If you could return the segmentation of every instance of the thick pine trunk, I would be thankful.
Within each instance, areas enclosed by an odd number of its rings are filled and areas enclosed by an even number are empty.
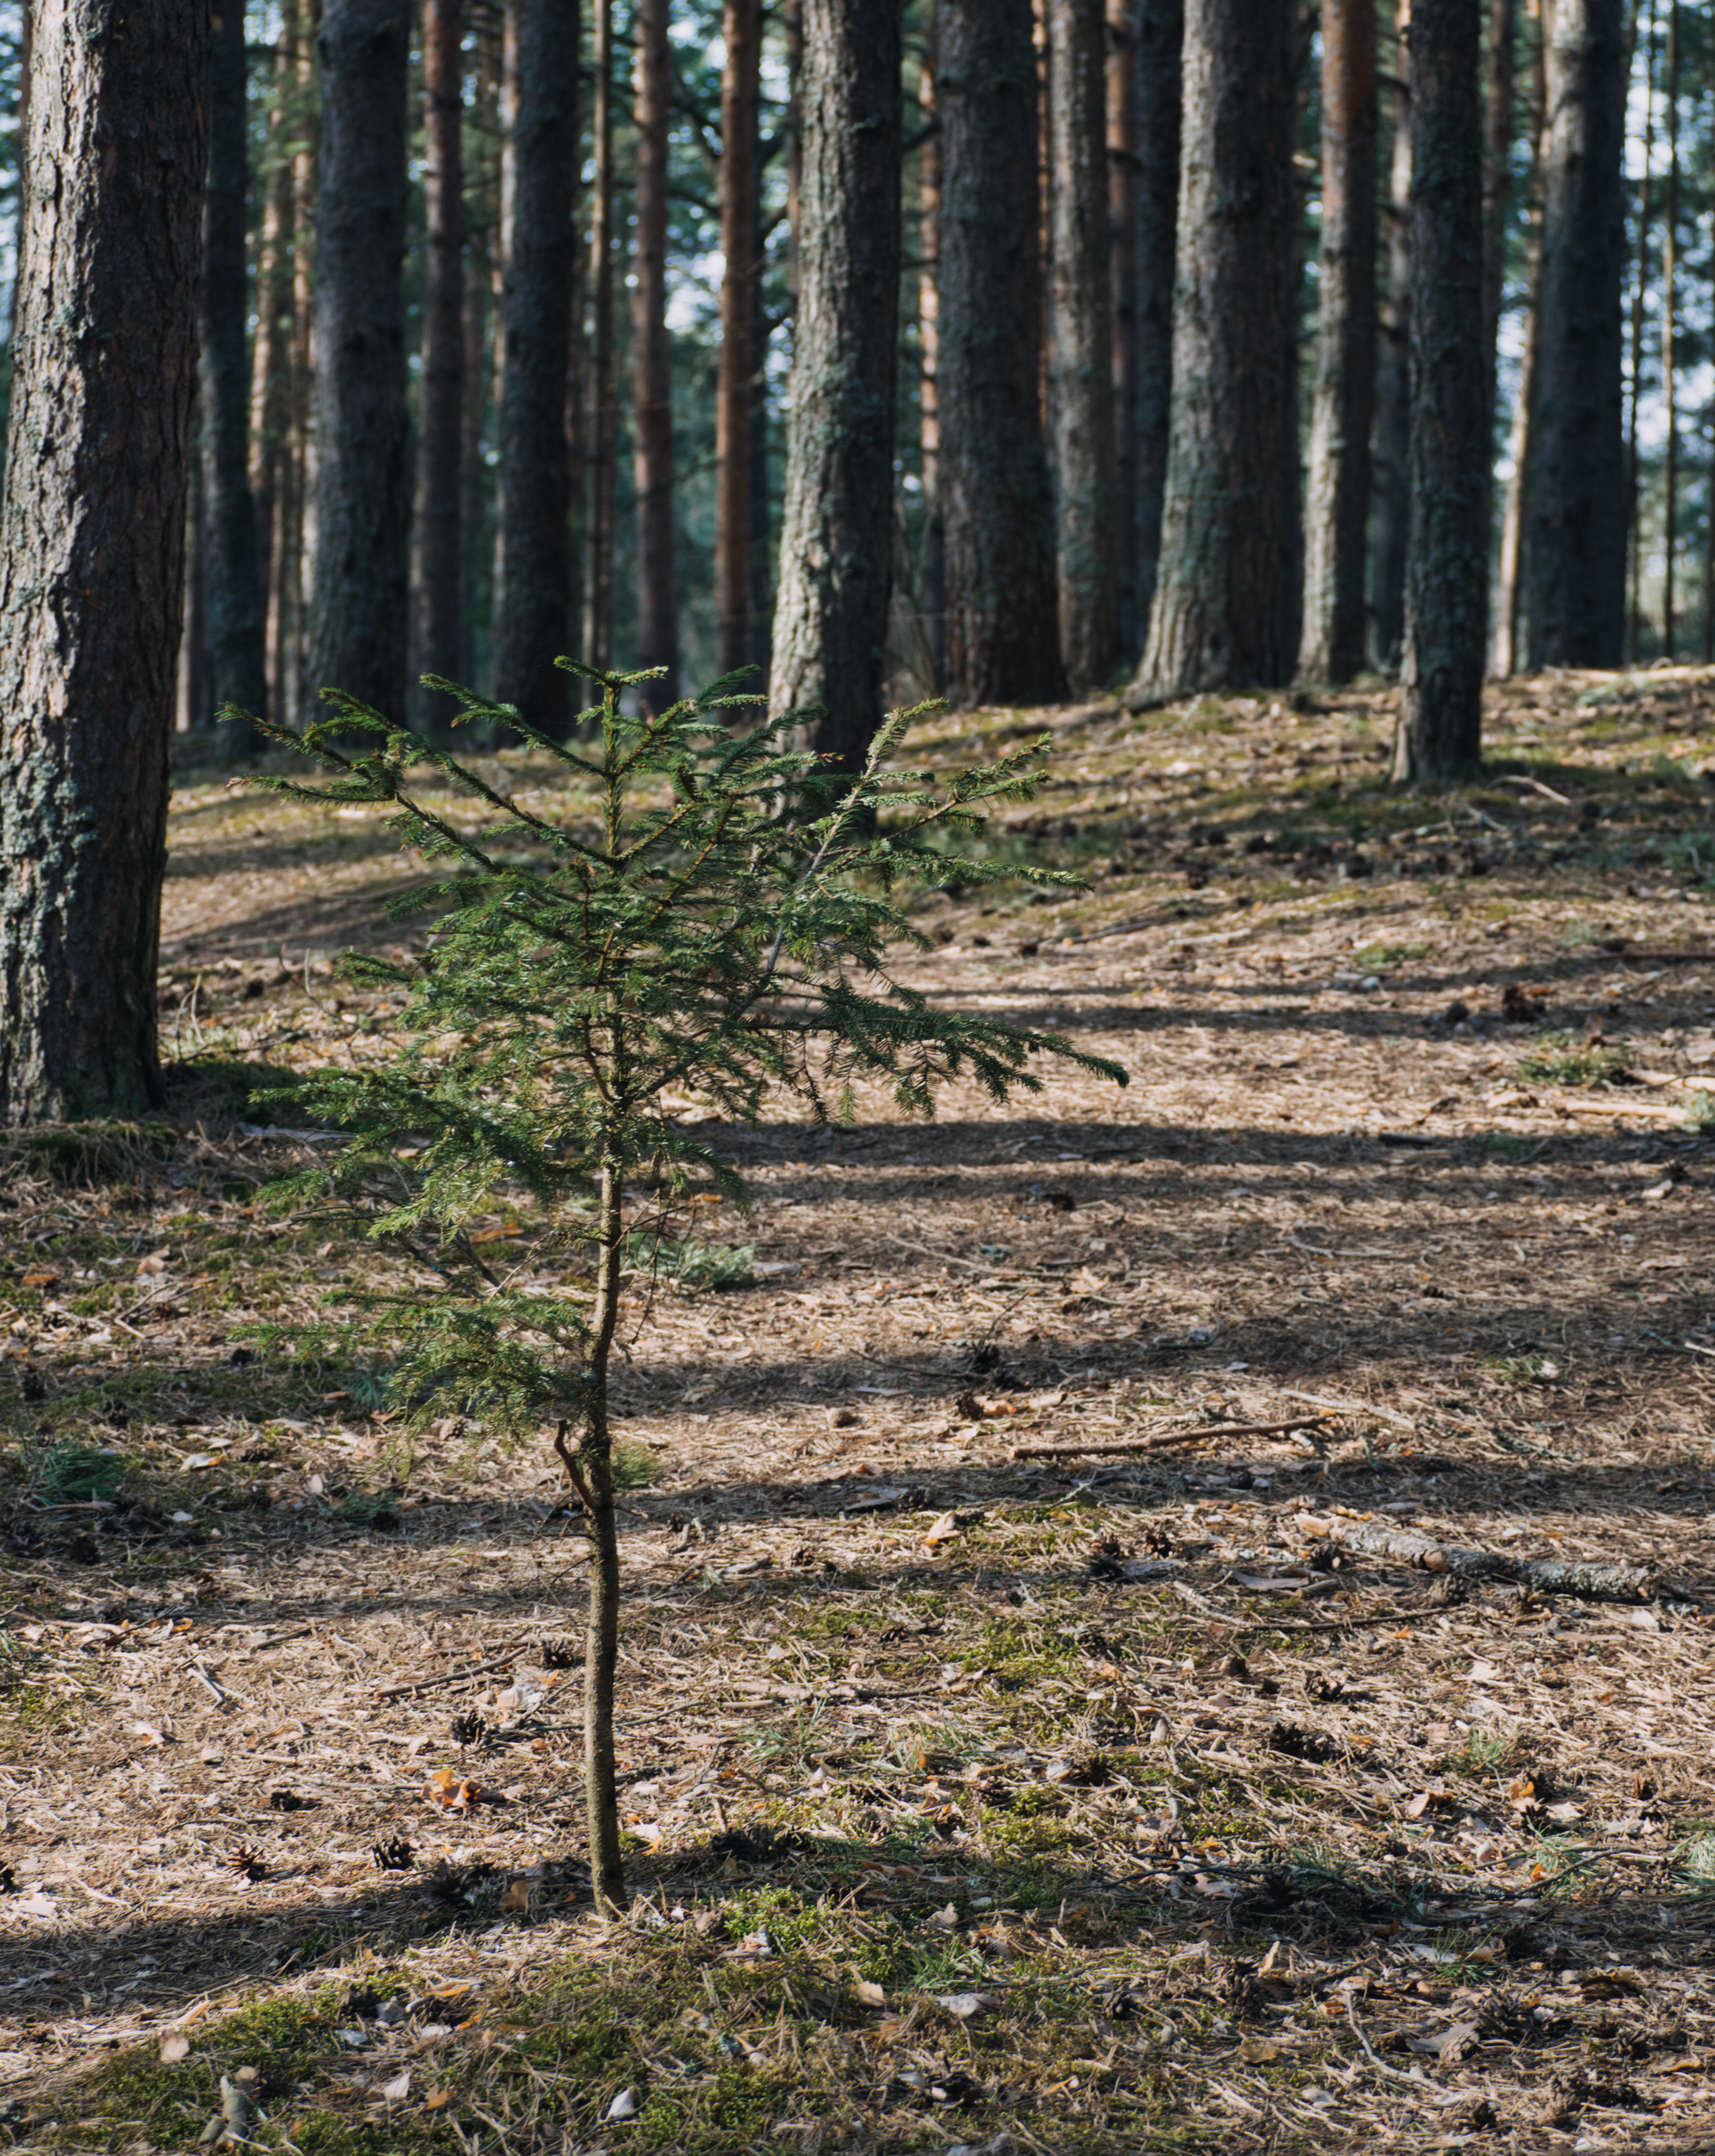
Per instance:
[[[1047,0],[1050,213],[1050,407],[1056,489],[1059,637],[1068,685],[1074,694],[1089,695],[1105,686],[1115,655],[1115,481],[1112,303],[1105,114],[1105,0]]]
[[[921,587],[921,609],[924,637],[938,686],[945,678],[945,554],[940,493],[940,428],[939,403],[940,333],[939,255],[940,235],[941,157],[937,116],[936,54],[931,41],[920,71],[919,100],[927,133],[919,152],[919,319],[920,471],[924,503]]]
[[[1411,124],[1409,84],[1410,0],[1398,0],[1394,61],[1393,125],[1387,214],[1386,296],[1383,305],[1373,461],[1374,513],[1371,587],[1375,658],[1385,668],[1398,665],[1403,642],[1405,568],[1409,532],[1410,492]]]
[[[1142,705],[1208,689],[1282,682],[1290,676],[1294,655],[1283,637],[1283,565],[1295,542],[1285,527],[1283,470],[1295,418],[1286,409],[1285,366],[1296,201],[1291,161],[1295,81],[1294,14],[1277,0],[1187,0],[1171,434],[1161,555],[1147,647],[1129,700]]]
[[[1491,471],[1483,336],[1482,141],[1479,80],[1481,0],[1414,0],[1410,27],[1413,189],[1411,524],[1407,575],[1407,620],[1393,773],[1397,781],[1461,779],[1481,764],[1481,692],[1485,668]]]
[[[136,1113],[159,1101],[155,973],[183,563],[189,423],[196,386],[209,14],[197,1],[45,0],[34,18],[27,210],[17,299],[5,505],[0,530],[0,1124]]]
[[[1182,84],[1183,0],[1136,0],[1137,165],[1135,186],[1136,297],[1136,484],[1137,559],[1136,632],[1140,646],[1147,632],[1157,576],[1172,416],[1173,328]]]
[[[1644,621],[1641,602],[1643,564],[1640,434],[1645,317],[1651,274],[1654,192],[1653,178],[1657,44],[1657,0],[1651,0],[1646,23],[1641,25],[1645,43],[1645,101],[1635,240],[1631,251],[1631,299],[1626,448],[1629,546],[1627,645],[1631,664],[1640,663]],[[1539,123],[1537,178],[1546,145]],[[1540,202],[1537,238],[1540,255]],[[1533,328],[1537,312],[1533,302],[1532,319]]]
[[[1524,335],[1514,405],[1509,426],[1506,456],[1510,469],[1503,500],[1497,565],[1491,671],[1503,679],[1517,671],[1522,648],[1521,637],[1526,504],[1536,379],[1541,272],[1542,187],[1545,87],[1540,42],[1532,40],[1525,129],[1531,157],[1526,196],[1527,215],[1523,302]],[[1486,277],[1491,267],[1486,252]]]
[[[1137,598],[1139,524],[1137,495],[1138,294],[1138,236],[1136,218],[1138,58],[1135,0],[1107,0],[1106,106],[1110,281],[1112,314],[1115,530],[1113,565],[1115,643],[1118,660],[1127,668],[1135,666],[1141,648]]]
[[[595,0],[593,16],[592,172],[589,275],[591,314],[588,410],[590,494],[587,529],[584,650],[588,664],[605,670],[612,663],[612,599],[615,530],[616,393],[613,227],[614,174],[613,150],[612,0]]]
[[[1306,506],[1303,628],[1298,671],[1309,680],[1343,683],[1363,668],[1366,643],[1365,577],[1370,477],[1370,434],[1376,375],[1377,142],[1376,10],[1373,0],[1326,0],[1321,16],[1321,209],[1317,369],[1313,403]]]
[[[322,132],[314,286],[316,532],[306,668],[310,696],[336,687],[399,719],[406,707],[409,498],[402,266],[405,244],[409,18],[392,0],[325,0],[321,30]]]
[[[266,690],[270,714],[278,719],[284,709],[280,664],[281,535],[279,529],[284,502],[290,405],[291,312],[291,259],[296,241],[291,158],[286,151],[296,62],[296,12],[289,7],[284,14],[273,72],[273,95],[266,127],[270,165],[257,263],[257,307],[250,423],[250,489],[255,512],[258,570],[265,609]]]
[[[1625,630],[1625,493],[1622,429],[1620,288],[1625,254],[1623,24],[1621,0],[1542,0],[1547,108],[1542,286],[1538,314],[1537,386],[1528,500],[1531,655],[1532,665],[1610,666],[1621,663]]]
[[[770,704],[776,714],[818,704],[826,714],[806,728],[809,742],[844,773],[858,771],[881,718],[892,556],[897,333],[900,273],[901,11],[899,0],[805,0],[798,99],[801,127],[801,247],[779,583],[775,616]]]
[[[205,598],[213,700],[217,714],[228,704],[256,716],[265,715],[267,696],[265,595],[259,565],[255,506],[250,482],[250,356],[248,317],[246,217],[248,199],[246,63],[243,8],[233,0],[224,0],[212,18],[201,322],[202,451],[209,540],[205,567]],[[221,753],[231,761],[251,754],[255,739],[249,725],[234,722],[220,729]]]
[[[417,570],[415,664],[418,672],[458,679],[461,661],[461,457],[464,379],[462,157],[463,80],[461,0],[425,0],[422,30],[425,157],[425,261],[417,477]],[[445,697],[414,685],[418,725],[433,733],[451,716]]]
[[[515,704],[526,724],[555,739],[564,733],[569,719],[569,677],[554,662],[569,650],[571,562],[565,408],[570,334],[569,302],[576,244],[573,211],[578,155],[579,13],[576,0],[508,0],[503,25],[502,197],[502,291],[495,661],[496,698]]]
[[[277,713],[282,723],[297,726],[316,714],[307,678],[306,595],[306,542],[312,534],[314,513],[313,413],[314,406],[313,270],[320,137],[317,44],[320,0],[311,0],[295,17],[293,43],[296,94],[293,118],[292,192],[291,324],[288,350],[287,429],[277,522],[276,586],[279,614],[276,663]]]
[[[721,154],[719,176],[724,271],[720,297],[721,335],[717,391],[716,471],[716,599],[718,671],[724,673],[749,664],[751,657],[749,558],[752,513],[750,443],[755,356],[752,349],[755,318],[757,215],[756,199],[761,20],[760,0],[724,0]]]
[[[940,492],[945,549],[947,695],[956,706],[1055,701],[1065,689],[1059,652],[1052,496],[1041,410],[1043,290],[1037,160],[1038,98],[1030,0],[940,0],[938,99],[943,128],[940,266]]]
[[[1485,120],[1484,213],[1484,335],[1486,361],[1486,397],[1492,440],[1497,409],[1496,374],[1498,334],[1504,289],[1511,196],[1511,172],[1515,132],[1517,28],[1517,0],[1490,0],[1489,65]]]
[[[663,669],[663,678],[646,692],[656,709],[673,698],[678,664],[675,547],[674,471],[670,347],[667,321],[666,262],[671,74],[668,39],[669,0],[636,0],[634,117],[636,134],[635,246],[631,350],[636,534],[637,667]]]

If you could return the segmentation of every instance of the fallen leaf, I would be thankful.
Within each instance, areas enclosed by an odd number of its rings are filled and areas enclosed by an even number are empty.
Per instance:
[[[40,1288],[49,1288],[58,1284],[59,1277],[55,1272],[44,1271],[29,1272],[22,1276],[21,1284],[28,1287]]]
[[[506,1911],[525,1913],[529,1910],[531,1899],[528,1881],[521,1876],[512,1881],[498,1905],[500,1909]]]
[[[941,1997],[937,2001],[943,2009],[955,2019],[962,2022],[970,2020],[982,2012],[991,2003],[986,1995],[978,1992],[965,1992]]]
[[[1275,2062],[1282,2055],[1281,2046],[1264,2038],[1248,2038],[1241,2044],[1239,2056],[1244,2063],[1255,2065]]]
[[[927,1546],[933,1547],[957,1537],[961,1530],[954,1514],[947,1512],[937,1518],[926,1532],[923,1539]]]
[[[884,2008],[887,2004],[887,1995],[883,1987],[870,1980],[860,1978],[854,1980],[853,1989],[854,1994],[860,2004],[874,2008]]]
[[[158,2050],[159,2057],[163,2063],[176,2063],[188,2056],[191,2048],[189,2039],[178,2030],[162,2034],[159,2040]]]
[[[1426,1788],[1412,1798],[1402,1809],[1402,1815],[1408,1819],[1418,1819],[1429,1812],[1445,1812],[1458,1809],[1459,1799],[1454,1792],[1445,1790]]]
[[[390,2103],[403,2102],[409,2097],[410,2085],[410,2072],[409,2067],[382,2086],[381,2093],[384,2099]]]
[[[445,2107],[451,2101],[450,2092],[445,2089],[434,2091],[425,2100],[425,2109],[434,2111]]]
[[[615,2122],[633,2118],[637,2113],[639,2107],[635,2092],[629,2087],[620,2092],[612,2100],[605,2115],[605,2122]]]
[[[950,1901],[944,1907],[931,1913],[928,1921],[944,1929],[950,1930],[956,1928],[960,1921],[956,1905]]]

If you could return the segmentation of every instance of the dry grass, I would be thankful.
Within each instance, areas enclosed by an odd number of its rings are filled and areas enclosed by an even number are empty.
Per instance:
[[[374,824],[257,803],[188,774],[178,798],[162,972],[182,1060],[158,1123],[14,1143],[7,1178],[0,1661],[0,2139],[35,2150],[184,2148],[248,2065],[255,2141],[314,2156],[507,2151],[1480,2148],[1699,2149],[1715,2141],[1715,1784],[1702,1639],[1715,1592],[1708,1531],[1707,1139],[1715,965],[1702,875],[1715,840],[1695,753],[1712,683],[1685,671],[1527,683],[1495,705],[1491,776],[1454,794],[1394,798],[1379,783],[1388,696],[1356,693],[1305,710],[1229,699],[1131,721],[1105,708],[1055,713],[1057,779],[1007,845],[1084,866],[1094,890],[1064,906],[924,900],[918,983],[1064,1027],[1133,1073],[1127,1091],[1062,1078],[1020,1112],[955,1097],[929,1128],[874,1116],[832,1136],[785,1122],[722,1137],[756,1193],[751,1217],[699,1207],[698,1240],[755,1249],[755,1285],[667,1288],[632,1311],[621,1406],[655,1476],[629,1498],[623,1762],[639,1897],[627,1926],[600,1927],[580,1896],[577,1635],[583,1546],[551,1468],[446,1424],[403,1475],[361,1371],[250,1359],[240,1329],[373,1272],[375,1255],[256,1207],[254,1189],[299,1149],[253,1096],[258,1070],[363,1052],[386,1014],[334,983],[326,962],[409,870]],[[1638,1607],[1538,1598],[1336,1553],[1340,1516],[1373,1514],[1472,1547],[1648,1565],[1666,1585]],[[1014,1452],[1326,1410],[1316,1430],[1043,1461]],[[1042,719],[945,722],[936,755]],[[378,1871],[372,1849],[399,1837],[411,1868]]]

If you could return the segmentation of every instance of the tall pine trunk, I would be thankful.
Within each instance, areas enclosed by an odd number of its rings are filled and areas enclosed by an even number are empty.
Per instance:
[[[1627,637],[1630,663],[1640,663],[1644,621],[1641,598],[1643,563],[1640,426],[1642,396],[1645,330],[1651,259],[1651,242],[1654,204],[1653,169],[1657,41],[1656,0],[1650,0],[1645,39],[1645,104],[1635,241],[1633,249],[1626,448],[1626,477],[1630,553]]]
[[[1485,668],[1492,451],[1487,429],[1486,373],[1483,346],[1482,141],[1479,76],[1481,0],[1414,0],[1410,28],[1413,186],[1411,518],[1407,575],[1407,620],[1393,776],[1399,781],[1457,779],[1474,774],[1481,761],[1481,696]]]
[[[1133,668],[1139,655],[1137,449],[1138,348],[1138,235],[1136,218],[1138,64],[1135,0],[1107,0],[1106,113],[1110,281],[1112,316],[1115,531],[1113,565],[1115,649],[1120,664]]]
[[[945,530],[940,506],[940,429],[939,400],[940,337],[940,254],[941,208],[941,153],[937,117],[936,53],[931,42],[919,75],[919,103],[926,132],[919,152],[919,318],[920,468],[924,498],[921,596],[924,637],[938,684],[944,681],[945,667]]]
[[[1105,115],[1105,0],[1045,0],[1049,56],[1048,151],[1050,217],[1050,407],[1056,489],[1059,635],[1068,684],[1074,694],[1087,695],[1104,688],[1114,663],[1116,642],[1115,562],[1116,513],[1111,277]]]
[[[613,226],[614,171],[611,0],[595,0],[593,16],[592,173],[589,276],[591,315],[588,409],[590,494],[587,529],[584,651],[588,664],[605,670],[611,667],[617,432]]]
[[[397,718],[406,708],[409,497],[402,264],[405,245],[408,19],[392,0],[326,0],[321,28],[322,127],[314,292],[316,530],[307,654],[308,691],[336,687]]]
[[[729,672],[749,663],[750,550],[752,503],[750,443],[755,356],[752,348],[755,318],[758,126],[761,32],[760,0],[724,0],[724,48],[719,179],[724,271],[720,297],[721,330],[716,413],[716,600],[718,672]]]
[[[1376,12],[1374,0],[1325,0],[1321,17],[1321,206],[1317,371],[1313,400],[1306,508],[1303,628],[1298,671],[1310,680],[1343,683],[1362,670],[1366,655],[1365,575],[1370,485],[1370,435],[1376,376],[1377,123]]]
[[[1383,305],[1373,468],[1374,498],[1371,601],[1375,658],[1385,668],[1398,663],[1404,636],[1406,555],[1409,534],[1410,487],[1411,132],[1409,33],[1411,0],[1398,0],[1395,28],[1393,115],[1387,215],[1386,296]]]
[[[197,382],[198,295],[204,193],[209,12],[196,1],[44,0],[34,18],[26,211],[13,339],[13,384],[0,554],[0,1125],[136,1113],[158,1102],[156,972],[183,562],[189,426]]]
[[[946,554],[946,693],[955,705],[1053,702],[1063,694],[1051,491],[1041,404],[1043,308],[1037,156],[1038,100],[1030,0],[940,0],[938,100],[943,129],[940,266],[940,491]]]
[[[1488,77],[1485,121],[1484,217],[1484,339],[1486,359],[1486,397],[1492,441],[1497,408],[1496,376],[1499,326],[1503,297],[1511,201],[1511,171],[1515,129],[1517,23],[1517,0],[1491,0]]]
[[[1136,0],[1137,164],[1136,182],[1136,515],[1137,556],[1136,634],[1140,645],[1146,637],[1156,583],[1171,430],[1174,311],[1182,85],[1183,0]]]
[[[1498,555],[1491,672],[1501,678],[1517,672],[1523,648],[1521,638],[1526,513],[1532,418],[1535,405],[1542,250],[1542,178],[1545,103],[1544,72],[1540,40],[1532,39],[1525,128],[1531,156],[1527,188],[1523,307],[1523,342],[1506,451],[1509,473],[1504,496]],[[1491,269],[1486,253],[1486,276]]]
[[[1296,201],[1292,163],[1295,79],[1294,13],[1276,0],[1187,0],[1183,59],[1184,86],[1170,450],[1158,578],[1146,655],[1128,700],[1142,705],[1208,689],[1284,681],[1294,658],[1283,637],[1283,567],[1295,541],[1285,527],[1282,474],[1295,418],[1286,409],[1285,366]]]
[[[250,421],[250,489],[255,513],[258,575],[265,597],[267,709],[277,720],[284,709],[280,668],[280,572],[282,552],[281,526],[289,435],[291,310],[291,260],[296,239],[291,157],[287,153],[296,64],[296,9],[286,8],[275,59],[272,96],[266,130],[268,173],[256,270],[256,315]]]
[[[226,0],[212,15],[201,320],[202,450],[209,542],[204,570],[212,698],[217,713],[229,704],[256,716],[266,715],[265,603],[258,554],[255,506],[250,483],[250,360],[246,245],[248,202],[246,59],[243,8]],[[229,761],[252,753],[255,740],[250,726],[234,722],[220,729],[221,750]]]
[[[825,714],[808,728],[810,742],[844,773],[858,771],[881,717],[892,555],[897,333],[900,273],[901,10],[899,0],[804,0],[798,104],[801,130],[801,245],[779,584],[775,616],[770,704],[776,714],[819,704]]]
[[[417,479],[417,570],[415,666],[418,672],[459,679],[462,658],[461,457],[464,383],[464,286],[462,0],[425,0],[422,28],[425,157],[425,255]],[[452,715],[446,698],[414,684],[418,724],[432,733]]]
[[[314,405],[313,284],[320,140],[317,44],[321,0],[309,0],[296,14],[293,44],[296,93],[293,121],[292,191],[291,326],[288,349],[287,430],[277,524],[276,585],[280,617],[276,665],[279,714],[283,722],[298,726],[312,715],[312,691],[307,687],[306,582],[314,517]]]
[[[1666,80],[1664,95],[1664,117],[1668,152],[1663,213],[1661,296],[1661,374],[1666,424],[1663,462],[1663,656],[1671,661],[1676,658],[1676,582],[1678,493],[1677,271],[1679,193],[1679,141],[1680,17],[1678,0],[1668,0]]]
[[[1620,663],[1625,642],[1625,492],[1622,430],[1622,334],[1620,292],[1625,255],[1623,22],[1621,0],[1542,0],[1547,111],[1542,282],[1538,315],[1537,391],[1528,488],[1531,663],[1603,668]]]
[[[569,677],[554,661],[569,650],[571,559],[565,410],[575,238],[573,210],[578,147],[579,11],[575,0],[507,0],[502,65],[502,292],[495,695],[516,705],[527,725],[556,739],[564,732],[569,715]]]
[[[664,669],[664,678],[646,692],[656,709],[672,700],[678,665],[675,550],[674,471],[670,347],[667,321],[666,262],[671,75],[668,40],[669,0],[637,0],[634,25],[636,41],[634,116],[636,135],[635,251],[631,348],[636,534],[637,667]]]

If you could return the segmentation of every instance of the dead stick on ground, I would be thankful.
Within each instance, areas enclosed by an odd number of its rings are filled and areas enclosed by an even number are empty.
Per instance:
[[[1443,1544],[1424,1535],[1362,1522],[1335,1522],[1321,1529],[1359,1553],[1393,1558],[1433,1572],[1511,1581],[1542,1593],[1562,1593],[1597,1599],[1637,1602],[1652,1600],[1658,1591],[1656,1575],[1643,1567],[1516,1559],[1485,1550]]]
[[[389,1700],[433,1690],[482,1676],[513,1665],[523,1651],[521,1648],[504,1655],[430,1679],[377,1689],[372,1695],[379,1700]]]
[[[1319,1406],[1334,1413],[1370,1416],[1394,1424],[1408,1431],[1415,1431],[1416,1425],[1411,1419],[1397,1412],[1367,1401],[1341,1400],[1321,1395],[1283,1389],[1285,1397]]]
[[[1280,1435],[1317,1426],[1326,1419],[1323,1415],[1270,1424],[1221,1424],[1177,1431],[1161,1432],[1132,1440],[1081,1444],[1017,1447],[1012,1452],[1015,1459],[1120,1455],[1165,1448],[1208,1438]]]

